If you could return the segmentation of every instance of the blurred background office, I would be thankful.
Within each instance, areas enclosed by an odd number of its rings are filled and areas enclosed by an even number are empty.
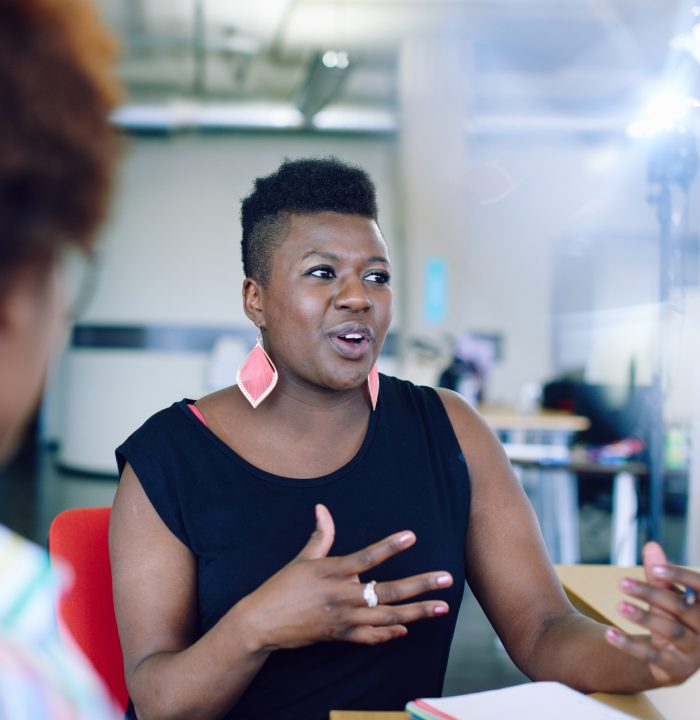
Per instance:
[[[700,3],[677,0],[264,0],[250,3],[213,0],[94,0],[123,45],[120,73],[128,94],[113,119],[127,140],[119,185],[83,310],[52,373],[34,431],[13,464],[0,478],[0,521],[44,543],[50,519],[64,507],[110,504],[116,484],[113,448],[152,412],[185,396],[194,398],[234,381],[236,367],[255,339],[241,306],[239,203],[257,176],[273,171],[284,157],[334,154],[368,169],[378,186],[380,222],[394,259],[396,314],[379,368],[423,384],[448,384],[479,405],[503,438],[540,515],[553,559],[558,561],[635,562],[642,540],[661,538],[674,561],[700,565],[700,378],[696,369],[700,340],[700,267],[696,136],[700,114]],[[458,690],[510,683],[507,669],[501,682],[482,661],[482,678]]]

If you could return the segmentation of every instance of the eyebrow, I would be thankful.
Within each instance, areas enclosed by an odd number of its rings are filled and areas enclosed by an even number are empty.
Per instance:
[[[308,250],[301,258],[302,261],[312,256],[319,256],[325,259],[336,262],[340,262],[341,258],[334,253],[321,250]],[[377,262],[390,265],[390,263],[388,259],[382,256],[370,256],[367,260],[368,263],[373,263]]]

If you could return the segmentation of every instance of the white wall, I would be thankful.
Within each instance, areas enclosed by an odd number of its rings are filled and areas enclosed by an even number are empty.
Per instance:
[[[563,281],[581,303],[564,308],[554,306],[553,285],[557,280],[552,262],[558,243],[575,242],[580,236],[649,237],[656,233],[655,217],[646,203],[646,163],[638,149],[623,140],[587,139],[557,135],[545,137],[493,138],[472,144],[470,166],[465,171],[465,186],[473,186],[471,175],[478,179],[488,164],[495,164],[515,186],[500,202],[478,202],[478,188],[465,197],[469,204],[467,228],[455,228],[455,284],[463,329],[505,331],[505,359],[495,370],[492,381],[493,400],[514,401],[522,384],[548,379],[557,369],[552,353],[553,317],[577,309],[587,313],[600,306],[628,305],[626,283],[643,282],[648,275],[656,272],[654,255],[634,256],[637,270],[626,276],[625,271],[632,268],[617,265],[609,275],[611,281],[593,289],[579,284],[588,278],[582,270],[587,258],[583,255],[572,263],[582,278],[573,273]],[[587,337],[574,359],[578,363],[592,362],[592,347]],[[621,290],[616,299],[603,299],[611,284]]]
[[[240,296],[243,277],[240,258],[240,200],[251,192],[255,177],[273,172],[285,157],[333,154],[367,169],[377,184],[381,226],[392,250],[395,242],[393,144],[390,138],[260,134],[249,133],[234,135],[199,135],[157,139],[130,139],[127,145],[114,209],[104,236],[104,265],[97,294],[83,321],[89,323],[151,323],[250,324],[243,314]]]
[[[272,172],[286,157],[335,154],[368,170],[377,184],[381,226],[391,249],[401,245],[395,238],[395,206],[393,148],[392,138],[257,134],[202,135],[130,140],[127,146],[111,218],[104,233],[98,290],[81,323],[96,325],[138,325],[223,326],[253,330],[242,309],[241,288],[243,276],[240,258],[240,200],[251,192],[254,178]],[[45,408],[45,437],[59,440],[59,461],[69,468],[109,473],[114,471],[113,449],[151,414],[181,397],[199,397],[207,392],[209,352],[73,348],[62,359]],[[388,360],[381,368],[392,373],[397,368]],[[230,382],[234,383],[236,367],[230,368]]]
[[[572,363],[583,362],[594,369],[599,382],[626,366],[630,340],[613,329],[619,348],[594,341],[589,328],[577,337],[575,323],[567,321],[567,313],[625,305],[625,297],[640,297],[656,272],[654,252],[614,255],[613,272],[595,275],[598,282],[581,306],[552,307],[552,257],[559,246],[582,237],[654,237],[657,228],[653,210],[646,203],[645,158],[634,145],[566,136],[470,139],[458,190],[464,196],[464,212],[455,220],[442,223],[440,248],[448,263],[449,315],[445,326],[432,330],[420,319],[421,273],[405,273],[403,218],[410,216],[401,205],[402,179],[396,175],[396,143],[392,137],[249,134],[132,139],[128,144],[113,212],[104,236],[103,263],[98,291],[83,321],[90,324],[173,324],[250,326],[241,309],[241,286],[239,200],[251,191],[253,177],[273,171],[285,157],[332,153],[367,168],[378,186],[381,223],[393,254],[397,313],[418,298],[403,323],[395,317],[394,330],[402,324],[406,335],[441,340],[446,332],[456,335],[466,330],[501,332],[504,339],[504,357],[489,382],[489,400],[515,404],[523,384],[548,380],[556,369],[552,354],[552,316],[562,316],[569,334],[562,335]],[[144,409],[163,405],[162,379],[176,367],[191,369],[181,381],[182,395],[204,389],[206,354],[188,360],[165,353],[156,366],[146,359],[141,373],[134,369],[132,357],[122,385],[109,358],[110,374],[98,387],[78,388],[82,374],[70,367],[73,353],[69,353],[62,378],[69,379],[66,396],[75,409],[87,398],[111,408],[105,421],[115,426],[102,445],[110,448],[143,419]],[[46,427],[48,436],[60,435],[60,428],[70,427],[75,443],[94,444],[97,428],[82,421],[63,422],[69,410],[56,401]],[[485,169],[495,165],[509,178],[513,190],[494,203],[481,185]],[[424,382],[436,382],[438,366],[421,369],[410,363],[386,369]],[[420,211],[427,230],[420,240],[430,254],[432,218],[442,210],[438,199]],[[84,416],[95,417],[93,407]]]

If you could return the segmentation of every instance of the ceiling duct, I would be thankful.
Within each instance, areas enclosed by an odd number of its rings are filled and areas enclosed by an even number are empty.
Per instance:
[[[330,51],[316,53],[312,59],[303,85],[294,98],[293,102],[302,114],[307,125],[311,125],[314,115],[338,97],[349,74],[350,65],[347,53]]]

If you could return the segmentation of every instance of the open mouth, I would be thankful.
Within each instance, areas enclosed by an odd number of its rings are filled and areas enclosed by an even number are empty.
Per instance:
[[[364,355],[370,347],[373,337],[372,330],[368,327],[356,325],[352,326],[338,327],[328,335],[331,343],[342,356],[351,359],[358,359]]]
[[[360,345],[366,338],[362,334],[356,333],[348,333],[346,334],[337,336],[340,341],[345,342],[351,345]]]

